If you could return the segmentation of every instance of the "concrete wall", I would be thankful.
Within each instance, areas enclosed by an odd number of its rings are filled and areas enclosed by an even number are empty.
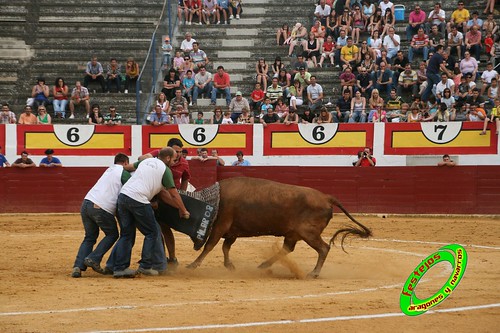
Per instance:
[[[308,186],[336,196],[349,211],[361,213],[459,214],[500,214],[500,166],[459,166],[450,168],[430,167],[386,167],[364,168],[342,167],[304,167],[290,166],[268,167],[216,167],[214,161],[203,163],[191,160],[192,184],[200,188],[211,184],[218,179],[240,176],[264,178],[292,184]],[[76,167],[72,168],[44,169],[39,168],[25,169],[5,168],[0,170],[0,213],[20,213],[77,212],[85,195],[105,169],[93,167],[84,168]]]

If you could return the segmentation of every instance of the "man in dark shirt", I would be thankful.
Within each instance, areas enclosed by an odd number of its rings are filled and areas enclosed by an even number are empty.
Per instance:
[[[427,102],[428,98],[432,91],[434,85],[441,81],[440,72],[444,71],[445,67],[443,55],[443,46],[439,44],[436,48],[436,53],[430,58],[427,69],[427,86],[425,90],[422,95],[422,101]]]
[[[380,94],[384,93],[386,97],[390,95],[390,91],[392,87],[393,72],[389,69],[388,70],[386,63],[381,61],[380,65],[380,69],[377,71],[375,76],[376,80],[376,86],[379,91]]]
[[[343,96],[338,99],[336,106],[336,110],[332,112],[332,118],[334,123],[339,123],[342,119],[342,121],[347,123],[349,120],[350,113],[351,107],[351,96],[349,90],[347,90],[347,89],[343,91]]]
[[[407,57],[405,57],[402,51],[398,51],[396,56],[393,60],[392,69],[394,73],[393,76],[393,83],[397,83],[400,75],[405,69],[406,64],[410,62],[409,61]]]
[[[280,122],[280,118],[279,117],[274,111],[272,108],[268,108],[267,110],[267,114],[264,115],[260,120],[260,121],[263,125],[265,127],[268,125],[266,124],[274,123],[278,123]]]
[[[371,92],[373,88],[373,82],[371,78],[371,74],[367,73],[367,69],[364,67],[360,67],[359,69],[359,73],[357,76],[357,88],[365,98],[369,98],[371,94]]]

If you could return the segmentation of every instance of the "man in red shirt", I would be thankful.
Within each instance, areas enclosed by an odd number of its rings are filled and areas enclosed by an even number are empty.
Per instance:
[[[225,93],[226,103],[228,107],[231,101],[230,84],[230,78],[228,74],[224,70],[224,66],[218,66],[217,70],[217,74],[213,75],[213,86],[211,94],[211,104],[216,106],[216,99],[217,93]]]
[[[376,164],[376,159],[371,154],[371,150],[369,147],[365,147],[364,150],[359,153],[358,154],[358,159],[354,164],[354,166],[359,167],[357,166],[364,167],[374,167]]]
[[[424,33],[424,29],[423,28],[419,28],[417,34],[413,36],[410,46],[409,50],[408,59],[411,64],[412,62],[414,53],[423,53],[423,60],[426,61],[428,57],[429,41],[429,36]]]
[[[329,35],[325,43],[323,43],[322,48],[322,54],[319,63],[319,67],[323,67],[323,61],[328,58],[329,59],[332,66],[332,68],[334,64],[335,48],[336,44],[333,40],[332,36]]]

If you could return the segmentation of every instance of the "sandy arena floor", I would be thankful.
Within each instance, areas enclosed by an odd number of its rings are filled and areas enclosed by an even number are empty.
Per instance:
[[[185,268],[199,253],[192,251],[192,244],[186,235],[177,234],[178,258],[181,264],[173,276],[115,279],[87,270],[80,279],[71,278],[70,273],[76,253],[83,236],[83,229],[79,215],[9,216],[0,216],[0,241],[3,253],[0,260],[0,332],[154,332],[177,331],[224,332],[413,332],[435,331],[444,332],[497,332],[500,315],[499,293],[497,286],[500,275],[500,219],[465,217],[434,218],[358,216],[359,220],[373,230],[374,238],[368,241],[355,239],[346,243],[347,255],[338,247],[332,248],[319,278],[312,280],[301,278],[313,268],[316,261],[316,253],[302,241],[283,264],[276,263],[270,270],[260,270],[256,267],[272,253],[274,247],[281,246],[282,238],[266,237],[236,240],[231,252],[236,271],[230,272],[223,268],[221,242],[196,271]],[[405,280],[422,259],[449,243],[461,243],[470,255],[464,278],[450,297],[432,311],[417,317],[404,316],[399,307],[399,295]],[[429,297],[440,288],[452,272],[450,264],[440,263],[433,268],[418,285],[417,294],[419,298]],[[349,220],[338,213],[322,235],[328,240],[339,225]],[[142,236],[138,236],[132,262],[138,261],[142,244]]]

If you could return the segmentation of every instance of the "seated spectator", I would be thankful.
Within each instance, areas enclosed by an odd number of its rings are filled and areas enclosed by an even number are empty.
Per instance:
[[[366,122],[367,117],[366,112],[366,98],[362,96],[360,91],[358,90],[355,94],[351,101],[351,109],[349,118],[348,122],[351,123],[355,123],[359,122],[362,123]]]
[[[85,88],[88,88],[89,83],[94,82],[98,82],[100,85],[103,93],[106,92],[105,84],[105,80],[103,74],[103,68],[101,64],[97,61],[97,57],[96,56],[92,56],[91,61],[88,62],[86,68],[84,80],[84,84],[83,84]]]
[[[187,25],[189,16],[189,12],[188,8],[186,4],[189,1],[187,0],[178,0],[177,13],[177,20],[178,18],[179,25],[183,23],[183,20],[182,19],[184,15],[184,25]]]
[[[440,103],[437,111],[434,115],[434,116],[433,120],[437,122],[449,122],[450,120],[450,112],[449,112],[446,104],[444,103]]]
[[[197,23],[202,26],[202,0],[191,0],[187,5],[189,12],[189,18],[188,25],[192,25],[193,18],[198,17],[199,22]]]
[[[158,105],[160,106],[162,111],[167,112],[169,111],[170,107],[170,103],[166,98],[165,94],[162,91],[158,96],[157,100],[156,101],[156,105]]]
[[[230,78],[229,74],[225,72],[224,67],[220,65],[217,68],[217,73],[213,77],[213,86],[211,94],[211,104],[214,105],[216,104],[217,93],[225,94],[226,104],[228,107],[231,101],[230,84]]]
[[[254,122],[254,117],[250,114],[249,109],[245,108],[243,108],[241,113],[237,120],[237,124],[253,124]]]
[[[316,76],[312,75],[310,79],[310,84],[307,88],[307,92],[308,104],[309,108],[313,113],[317,109],[321,108],[323,105],[323,96],[324,98],[323,90],[322,86],[316,82]]]
[[[282,62],[281,57],[276,57],[275,60],[271,66],[272,74],[273,72],[272,77],[278,77],[280,72],[284,69],[286,74],[285,64]],[[264,86],[267,87],[267,86],[268,85]]]
[[[373,75],[371,75],[375,72],[376,68],[375,61],[369,53],[367,53],[362,61],[359,66],[365,68],[366,71],[372,80],[373,80]],[[358,68],[358,73],[360,72],[360,68]]]
[[[252,111],[256,111],[257,109],[259,112],[263,101],[265,97],[265,92],[261,89],[261,85],[259,83],[255,83],[255,88],[252,92],[250,96],[251,99],[249,103],[249,106]]]
[[[429,13],[427,21],[425,28],[425,33],[429,34],[431,27],[435,25],[438,26],[439,30],[440,30],[441,34],[445,34],[447,24],[446,23],[445,11],[441,8],[441,4],[436,2],[434,5],[434,9]],[[450,31],[449,29],[448,32]]]
[[[484,22],[482,26],[483,28],[484,35],[490,34],[493,36],[498,32],[499,28],[499,27],[496,22],[495,22],[493,13],[489,13],[487,16],[487,20],[485,21]]]
[[[466,121],[468,120],[467,116],[468,117],[467,113],[468,113],[466,106],[463,102],[458,102],[456,103],[455,112],[452,112],[450,119],[452,121]]]
[[[379,67],[381,68],[375,73],[376,84],[376,88],[381,92],[385,92],[389,97],[392,86],[393,72],[389,69],[387,67],[385,63],[381,62]]]
[[[376,12],[376,7],[372,1],[370,0],[363,0],[362,3],[362,12],[364,16],[367,20],[370,19],[373,14],[374,16],[375,10]]]
[[[314,123],[322,124],[327,123],[332,123],[332,116],[328,111],[326,107],[322,107],[318,116],[314,119]]]
[[[317,116],[313,113],[312,113],[310,109],[305,109],[303,114],[301,115],[300,116],[300,122],[304,124],[313,123],[316,117]]]
[[[337,18],[337,22],[336,24],[339,31],[337,34],[338,36],[342,30],[345,31],[345,32],[348,37],[351,33],[352,25],[352,20],[349,9],[348,7],[347,7],[343,9],[343,11],[338,14]]]
[[[381,56],[376,59],[375,64],[375,71],[377,71],[380,69],[380,65],[382,62],[385,63],[387,69],[391,69],[392,65],[392,61],[391,59],[387,57],[387,52],[386,50],[382,50],[381,52]],[[374,75],[376,74],[374,73],[373,73]]]
[[[69,107],[70,113],[69,119],[73,119],[75,118],[74,114],[75,106],[85,106],[86,116],[88,119],[90,112],[90,97],[88,89],[82,86],[81,85],[80,81],[77,81],[72,91],[71,96]]]
[[[472,105],[474,104],[475,105],[482,109],[484,109],[485,103],[485,101],[483,97],[479,95],[479,89],[477,88],[473,88],[471,92],[473,93],[467,97],[466,101],[466,105],[468,108]]]
[[[197,42],[196,41],[193,37],[192,39],[192,35],[190,32],[186,32],[185,35],[185,39],[181,42],[181,46],[180,47],[185,56],[190,54],[190,53],[193,49],[193,43]]]
[[[465,48],[466,52],[470,52],[474,57],[477,61],[479,64],[480,62],[480,56],[482,48],[481,39],[481,33],[476,26],[473,26],[465,35]]]
[[[10,167],[11,166],[10,164],[4,155],[0,152],[0,164],[0,168],[6,167]],[[0,150],[1,152],[2,147],[0,145]]]
[[[194,156],[191,160],[197,160],[201,162],[205,162],[211,159],[208,155],[208,149],[206,148],[201,148],[200,150],[199,148],[199,152],[198,156]]]
[[[482,31],[483,27],[483,21],[480,17],[479,19],[479,15],[478,11],[474,11],[472,14],[472,16],[467,22],[465,26],[467,32],[469,30],[474,26],[477,27],[478,31]]]
[[[202,111],[198,111],[197,116],[197,117],[193,122],[194,124],[201,125],[205,123],[203,117],[204,115]]]
[[[356,90],[360,91],[362,96],[367,97],[371,95],[371,91],[373,88],[373,82],[371,78],[371,75],[368,73],[366,68],[362,66],[362,67],[357,68],[359,69],[359,73],[356,78]]]
[[[491,83],[487,91],[487,98],[489,99],[489,103],[493,105],[494,105],[494,100],[496,100],[499,96],[499,88],[498,81],[496,78],[492,78],[491,81]]]
[[[309,59],[313,62],[313,67],[318,67],[318,65],[317,61],[320,54],[319,47],[320,49],[320,43],[316,37],[315,36],[313,32],[309,32],[308,39],[302,43],[303,48],[304,52],[304,58]]]
[[[290,92],[290,105],[291,109],[296,110],[297,110],[297,106],[299,106],[303,105],[303,90],[304,90],[299,80],[294,80],[294,85],[290,87],[289,94]]]
[[[456,27],[455,25],[451,27],[451,31],[448,35],[448,46],[450,49],[450,53],[452,54],[456,54],[460,62],[462,56],[463,42],[464,41],[462,32],[458,31],[457,26]]]
[[[212,118],[211,119],[211,124],[221,124],[223,120],[223,117],[222,108],[218,106],[216,106],[213,112],[214,114]]]
[[[178,111],[177,106],[181,104],[183,111],[188,112],[189,112],[188,107],[188,103],[186,98],[182,96],[182,90],[178,87],[175,91],[175,97],[171,99],[169,105],[170,105],[167,113],[175,113]]]
[[[175,104],[172,108],[172,110],[169,115],[172,120],[171,123],[179,125],[184,124],[189,124],[189,114],[188,110],[184,108],[184,104]]]
[[[418,79],[416,71],[412,70],[410,63],[407,63],[404,70],[400,75],[398,80],[397,95],[402,96],[404,92],[411,92],[412,96],[416,96],[418,93]]]
[[[320,60],[318,64],[319,66],[317,67],[323,67],[323,63],[325,59],[329,59],[332,67],[334,66],[335,46],[332,36],[328,36],[326,40],[323,44],[322,47]]]
[[[278,85],[282,87],[283,95],[283,96],[288,98],[289,96],[289,91],[291,84],[291,76],[284,68],[279,71],[277,78],[278,78]]]
[[[130,84],[136,84],[140,73],[139,66],[132,57],[127,58],[126,69],[126,75],[125,88],[124,93],[127,94],[130,87]],[[139,91],[141,94],[142,90],[141,92],[139,88]]]
[[[232,19],[235,17],[238,21],[240,18],[241,13],[242,15],[242,1],[240,0],[231,0],[229,8],[230,16],[229,18]]]
[[[455,103],[455,98],[452,96],[451,91],[449,88],[445,88],[442,94],[441,100],[441,104],[442,103],[446,104],[447,108],[450,112],[451,115],[454,111]]]
[[[218,2],[217,9],[219,13],[219,18],[222,15],[224,22],[224,24],[229,24],[229,18],[228,20],[229,14],[229,0],[218,0]]]
[[[429,36],[424,33],[424,29],[419,27],[417,35],[414,35],[411,41],[409,51],[408,59],[410,63],[413,62],[413,58],[415,53],[422,53],[423,55],[423,59],[425,62],[428,58],[429,46]]]
[[[167,124],[169,124],[169,119],[167,113],[163,111],[159,105],[155,105],[153,113],[149,115],[148,120],[152,126],[156,126],[154,127],[161,126]]]
[[[388,27],[388,35],[383,38],[383,46],[384,48],[387,52],[387,57],[390,59],[394,57],[400,49],[400,39],[399,35],[395,34],[395,30],[394,27],[390,27],[389,29]]]
[[[320,0],[318,4],[315,8],[314,15],[316,19],[320,21],[322,25],[326,25],[327,21],[327,19],[330,15],[331,11],[331,7],[327,4],[326,5],[325,0]]]
[[[121,65],[117,63],[117,62],[116,58],[111,58],[110,62],[107,66],[107,91],[110,92],[111,90],[112,85],[115,85],[117,92],[121,92]]]
[[[288,24],[284,24],[277,30],[276,37],[276,41],[278,46],[282,46],[287,45],[290,43],[290,38],[291,32],[289,28]]]
[[[164,70],[167,70],[172,64],[172,54],[173,48],[170,42],[170,37],[166,36],[163,42],[161,47],[162,51],[162,65]]]
[[[224,111],[223,118],[221,124],[234,124],[233,120],[231,118],[231,112],[227,111],[225,113]]]
[[[195,79],[193,76],[193,72],[189,69],[186,74],[187,74],[182,80],[182,96],[185,97],[189,104],[190,107],[192,104],[193,91],[195,83]]]
[[[442,158],[442,161],[438,163],[438,166],[447,166],[451,167],[456,165],[456,163],[452,160],[448,154],[444,154]]]
[[[182,81],[187,75],[187,71],[191,71],[194,78],[195,74],[195,66],[187,54],[185,57],[184,55],[183,61],[179,68],[178,73],[179,71],[179,77]],[[200,70],[198,69],[197,69],[198,71]]]
[[[45,79],[41,77],[37,79],[37,83],[34,87],[33,85],[31,96],[33,99],[33,103],[32,107],[35,109],[38,109],[38,106],[43,105],[43,106],[47,106],[51,103],[50,102],[48,98],[50,93],[49,88],[45,83]]]
[[[197,104],[197,100],[199,95],[203,94],[207,97],[211,96],[212,88],[212,78],[213,80],[212,74],[208,72],[204,66],[199,68],[199,72],[195,76],[195,86],[193,92],[193,99],[192,104],[195,105]]]
[[[366,27],[366,19],[362,12],[359,4],[357,4],[353,6],[352,21],[352,37],[355,44],[359,44],[360,34],[365,31]]]
[[[25,168],[37,167],[36,166],[36,164],[28,157],[29,155],[27,151],[24,151],[21,153],[21,157],[16,160],[12,165],[12,167]]]
[[[382,22],[383,28],[381,36],[382,40],[384,37],[388,32],[389,28],[394,28],[396,20],[394,14],[393,10],[394,9],[388,8],[383,12]]]
[[[493,35],[491,33],[487,33],[486,36],[486,38],[484,40],[484,44],[485,52],[487,56],[488,62],[491,62],[493,57],[495,56],[493,52],[492,54],[492,50],[494,45]]]
[[[92,111],[88,119],[88,124],[95,125],[103,124],[103,118],[102,114],[100,110],[100,106],[97,104],[93,104],[91,110],[92,108]]]
[[[348,37],[347,40],[347,45],[346,45],[341,48],[340,54],[340,62],[342,66],[343,70],[344,70],[348,67],[355,68],[358,62],[360,62],[359,55],[359,50],[357,46],[353,44],[353,40],[352,37]]]
[[[471,77],[471,81],[475,81],[477,72],[478,70],[478,63],[476,59],[472,57],[471,58],[471,54],[467,49],[464,54],[464,59],[462,59],[459,65],[459,70],[460,68],[461,73],[467,77],[469,74]]]
[[[317,41],[319,45],[318,52],[321,48],[321,45],[324,43],[326,34],[326,27],[322,25],[322,23],[318,20],[314,20],[314,24],[311,28],[310,32],[314,34],[314,37]]]
[[[37,124],[48,125],[46,124],[51,124],[51,118],[47,111],[46,107],[42,105],[41,104],[38,108]]]
[[[372,38],[374,37],[374,33],[376,32],[381,33],[383,29],[382,16],[382,10],[378,7],[375,12],[370,18],[368,22],[368,31],[369,31]]]
[[[401,97],[402,96],[398,96],[395,89],[391,89],[390,94],[385,103],[387,115],[387,118],[389,122],[399,122],[400,117],[401,115],[401,111],[402,105],[404,102]]]
[[[305,41],[307,37],[307,29],[300,23],[296,23],[296,24],[292,30],[290,38],[290,44],[288,53],[288,57],[291,57],[293,53],[296,46],[298,46],[302,45],[303,41]]]
[[[163,87],[161,91],[165,94],[165,95],[168,101],[175,97],[175,91],[181,86],[181,82],[179,77],[176,71],[172,68],[171,68],[165,76],[163,82]]]
[[[231,113],[231,118],[233,122],[233,123],[237,123],[239,117],[244,109],[249,109],[250,107],[248,100],[242,96],[242,92],[241,91],[237,91],[235,96],[231,101],[229,105],[229,110]]]
[[[466,32],[467,32],[466,28],[467,20],[468,22],[470,16],[469,12],[465,7],[464,9],[464,5],[463,1],[459,1],[458,4],[458,8],[454,11],[452,13],[450,20],[447,25],[448,29],[448,33],[450,31],[450,27],[451,25],[455,25],[459,28],[458,29],[465,33]]]
[[[202,66],[206,67],[209,63],[209,60],[206,54],[203,50],[199,49],[199,43],[197,42],[192,43],[193,49],[189,54],[189,56],[195,68],[195,72],[197,72]]]
[[[263,124],[264,127],[267,127],[268,124],[275,123],[280,123],[280,117],[275,113],[273,108],[271,107],[272,108],[267,108],[267,113],[264,114],[260,119],[260,123]]]
[[[496,128],[496,133],[497,137],[499,135],[500,127],[500,98],[496,98],[495,101],[495,107],[492,109],[490,117],[486,117],[485,116],[483,129],[480,135],[484,135],[486,134],[486,130],[489,122],[495,122]]]
[[[449,79],[447,74],[442,72],[441,77],[441,81],[436,84],[436,87],[435,94],[438,99],[441,99],[443,95],[443,91],[448,88],[448,89],[453,90],[455,89],[453,80]]]
[[[104,119],[104,124],[110,126],[121,125],[122,116],[119,113],[118,114],[115,106],[110,106],[109,109],[109,113],[104,116],[103,121]]]
[[[9,104],[5,103],[2,104],[2,109],[0,115],[0,124],[15,124],[17,121],[15,113],[10,110],[10,108]]]
[[[266,91],[266,95],[270,100],[270,101],[274,106],[279,98],[283,96],[283,91],[282,87],[278,85],[278,78],[273,78],[272,80],[272,84],[268,87]],[[300,74],[299,72],[297,75],[301,76],[302,74],[301,73],[305,72],[303,69]],[[310,74],[308,72],[309,75],[305,75],[305,73],[304,73],[305,77],[307,76],[310,77]]]
[[[384,105],[384,101],[382,97],[381,98],[378,89],[373,89],[370,97],[368,100],[368,107],[370,111],[368,115],[368,122],[371,122],[372,120],[373,115],[376,111],[378,107],[379,106],[383,107]]]
[[[469,108],[468,115],[466,116],[468,116],[467,120],[470,121],[477,122],[484,121],[484,120],[486,117],[486,113],[483,108],[477,107],[480,105],[475,104],[471,104]]]
[[[283,121],[285,125],[296,124],[298,124],[300,119],[295,110],[290,110],[290,112],[286,114],[285,118],[284,116],[284,121]]]
[[[346,123],[348,122],[350,117],[351,103],[352,97],[351,99],[350,91],[346,89],[346,90],[343,91],[343,95],[337,100],[336,106],[336,110],[332,112],[332,118],[334,123],[344,122]]]
[[[236,153],[237,161],[233,162],[232,165],[233,166],[249,166],[251,165],[249,161],[244,159],[243,156],[244,156],[242,151],[239,151]]]
[[[300,68],[304,67],[305,72],[308,72],[308,66],[307,61],[305,61],[303,56],[304,55],[300,54],[297,56],[297,60],[292,64],[292,69],[290,72],[292,76],[294,76],[298,73],[300,72]]]
[[[417,34],[419,28],[425,28],[426,17],[426,13],[422,10],[420,5],[416,4],[413,11],[409,14],[409,23],[406,28],[406,35],[407,41],[410,41],[415,34]]]
[[[347,66],[344,71],[340,76],[341,89],[343,91],[347,89],[349,90],[351,95],[355,94],[354,93],[354,88],[356,84],[356,77],[352,72],[351,66]]]
[[[69,88],[65,83],[63,77],[58,77],[55,82],[55,84],[52,90],[54,98],[53,103],[54,112],[54,116],[58,118],[65,118],[66,107],[68,104]]]
[[[480,93],[481,96],[483,96],[485,92],[490,86],[493,78],[494,79],[500,79],[500,77],[497,71],[493,69],[493,65],[492,63],[488,63],[485,71],[482,73],[481,78],[482,85]]]
[[[217,8],[218,5],[216,0],[204,0],[203,2],[202,15],[204,20],[207,25],[210,25],[210,17],[213,17],[213,24],[220,24],[220,14]]]
[[[58,158],[53,156],[54,152],[54,150],[52,149],[48,149],[44,152],[46,156],[46,157],[42,159],[39,165],[39,167],[62,167],[62,163],[61,162]]]
[[[24,112],[19,116],[19,120],[18,124],[32,125],[37,124],[37,118],[32,112],[32,107],[28,105],[24,107]]]
[[[176,50],[175,55],[172,61],[172,68],[176,70],[176,71],[180,73],[183,72],[184,64],[184,63],[186,60],[186,58],[189,59],[189,55],[186,55],[186,57],[182,55],[181,51],[177,51]]]
[[[256,82],[262,84],[262,86],[267,87],[267,85],[269,74],[268,76],[269,67],[266,63],[264,58],[259,58],[258,62],[257,62],[255,67],[256,73]]]
[[[376,158],[372,156],[370,147],[365,147],[363,151],[360,155],[359,153],[358,159],[354,165],[354,166],[359,167],[374,167],[376,164]]]
[[[407,122],[410,123],[421,122],[422,120],[422,114],[417,106],[411,106],[410,109],[410,113],[407,118]]]
[[[279,98],[278,98],[275,109],[274,109],[276,113],[280,118],[280,119],[284,119],[288,114],[289,112],[289,108],[284,102],[283,98],[281,97]]]
[[[385,110],[383,109],[383,105],[377,105],[372,114],[371,121],[369,121],[374,123],[378,122],[382,122],[386,123],[387,121],[387,114]]]

